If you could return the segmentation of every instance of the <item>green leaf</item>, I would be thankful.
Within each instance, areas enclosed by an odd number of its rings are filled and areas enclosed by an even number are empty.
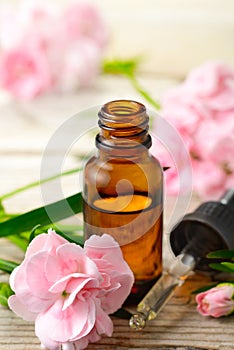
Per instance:
[[[206,291],[212,288],[216,287],[219,282],[216,283],[208,286],[204,286],[193,291],[192,290],[192,294],[198,294]]]
[[[52,224],[50,219],[47,213],[47,209],[51,213],[53,213],[53,218],[54,222],[56,222],[66,218],[71,215],[70,210],[72,210],[75,214],[82,211],[82,197],[81,193],[79,193],[59,201],[39,208],[18,216],[9,220],[0,223],[0,237],[5,237],[7,236],[20,234],[22,232],[30,231],[33,227],[39,224],[43,226],[46,225]],[[66,204],[68,204],[70,208],[68,211]]]
[[[0,201],[4,200],[13,196],[20,193],[30,189],[38,186],[42,184],[56,179],[60,177],[70,175],[74,173],[78,172],[82,169],[80,168],[75,168],[70,170],[60,173],[62,174],[57,174],[48,178],[40,180],[41,181],[36,181],[21,187],[14,190],[1,196],[0,199]]]
[[[221,282],[217,285],[222,286],[233,285],[234,283],[234,281],[232,280],[225,282]],[[232,298],[233,300],[233,297]]]
[[[206,256],[209,258],[215,258],[230,259],[234,258],[234,250],[220,250],[212,252],[211,252]]]
[[[230,272],[234,273],[234,263],[228,262],[222,262],[221,265],[224,266],[228,269],[229,269]]]
[[[64,238],[68,241],[72,243],[74,243],[78,245],[83,246],[84,244],[84,240],[83,236],[75,235],[72,234],[70,235],[66,233],[59,230],[56,230],[56,233]]]
[[[224,262],[220,262],[222,263],[212,263],[208,265],[213,269],[224,272],[233,273],[234,273],[234,264],[232,263]]]
[[[0,223],[6,221],[19,215],[20,214],[14,214],[10,213],[12,214],[6,213],[1,216],[0,214]]]
[[[1,201],[0,202],[0,217],[4,217],[6,214],[5,210]]]
[[[135,74],[139,64],[139,58],[135,58],[133,59],[125,60],[117,59],[111,60],[107,60],[103,62],[103,72],[107,74],[114,74],[131,75]]]
[[[31,243],[31,242],[35,237],[35,231],[40,227],[42,226],[39,224],[35,226],[32,230],[30,234],[28,242]]]
[[[15,262],[7,260],[1,259],[0,260],[0,270],[1,270],[10,274],[19,264]]]
[[[161,108],[159,102],[155,101],[145,89],[140,85],[138,81],[134,75],[130,76],[129,77],[129,78],[133,86],[140,95],[150,104],[157,110],[160,110]]]
[[[6,307],[8,307],[8,299],[11,295],[15,294],[14,293],[10,287],[11,286],[7,283],[2,283],[4,282],[0,283],[0,304],[1,304]]]

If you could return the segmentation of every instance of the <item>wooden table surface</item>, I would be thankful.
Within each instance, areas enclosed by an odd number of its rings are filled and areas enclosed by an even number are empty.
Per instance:
[[[2,118],[0,132],[0,162],[1,166],[0,181],[0,193],[3,194],[20,186],[39,179],[41,159],[44,148],[53,133],[65,120],[78,111],[89,106],[102,104],[107,101],[118,98],[132,98],[144,102],[131,87],[129,83],[122,79],[105,77],[100,79],[94,89],[69,96],[49,96],[40,98],[32,102],[19,104],[4,98],[0,99],[1,114]],[[113,349],[117,350],[132,349],[138,350],[155,349],[170,350],[168,349],[189,350],[207,349],[214,350],[229,350],[234,349],[234,338],[233,317],[216,319],[206,318],[198,314],[196,310],[196,305],[192,291],[209,282],[209,278],[194,273],[175,294],[166,307],[161,311],[156,320],[150,321],[143,331],[137,332],[130,329],[127,320],[113,318],[114,326],[114,332],[112,338],[104,337],[98,343],[89,345],[88,349],[98,350]],[[0,306],[0,350],[40,350],[40,344],[34,333],[34,327],[31,323],[23,321],[7,309]],[[9,212],[24,212],[42,204],[39,187],[7,200],[3,203]],[[144,77],[144,84],[155,97],[160,96],[163,91],[176,82],[169,80],[160,80]],[[20,261],[23,257],[21,251],[5,239],[0,239],[0,257]],[[167,244],[167,229],[165,229],[164,241],[164,261],[166,266],[171,257]],[[64,181],[68,193],[73,193],[73,181],[70,177]],[[77,158],[71,154],[68,163],[68,168],[77,164]],[[190,203],[190,209],[195,208],[199,201],[194,197]],[[0,281],[8,281],[8,276],[0,272]],[[170,202],[168,202],[166,210],[166,219],[170,211]]]

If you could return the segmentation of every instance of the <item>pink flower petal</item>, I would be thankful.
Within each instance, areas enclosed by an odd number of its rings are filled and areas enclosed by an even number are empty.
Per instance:
[[[97,313],[95,326],[96,330],[99,335],[104,334],[105,334],[110,337],[111,335],[112,337],[113,329],[113,324],[110,318],[103,310],[100,303],[98,304],[97,305]],[[94,340],[89,340],[92,341],[96,341]]]
[[[75,348],[75,346],[73,342],[71,342],[67,343],[69,342],[62,344],[62,350],[74,350]]]
[[[126,298],[130,292],[134,281],[134,277],[132,272],[128,265],[123,258],[122,252],[117,242],[109,235],[104,234],[101,236],[91,236],[85,243],[84,248],[86,253],[90,258],[94,260],[96,265],[101,273],[107,273],[110,277],[110,282],[106,290],[104,285],[103,288],[105,290],[105,294],[102,298],[102,306],[105,312],[109,314],[114,312],[121,307]],[[108,264],[104,265],[102,261],[107,261]]]
[[[20,266],[15,269],[11,276],[11,284],[15,291],[16,295],[10,298],[9,304],[15,312],[26,319],[35,320],[35,327],[36,333],[44,346],[54,350],[72,347],[82,349],[91,341],[97,341],[102,333],[111,335],[113,328],[112,322],[107,314],[116,310],[120,307],[130,292],[134,278],[132,272],[124,260],[121,250],[118,244],[111,236],[93,237],[86,243],[85,249],[71,243],[65,242],[58,237],[55,232],[50,231],[48,235],[37,237],[28,250],[28,254]],[[87,245],[91,242],[91,246]],[[88,251],[92,257],[89,256]]]
[[[40,339],[44,345],[48,346],[46,341],[50,340],[61,343],[78,339],[88,334],[93,327],[95,322],[95,306],[92,299],[82,302],[78,300],[75,302],[68,308],[62,312],[63,302],[62,298],[55,302],[55,304],[44,313],[41,313],[37,318],[35,324],[35,328],[36,334]]]
[[[229,155],[233,142],[230,143],[229,150],[224,156],[224,148],[222,140],[226,139],[230,140],[234,134],[234,69],[226,64],[219,62],[210,61],[192,70],[184,82],[166,92],[162,102],[161,114],[174,126],[183,140],[191,156],[194,177],[193,178],[195,191],[204,199],[216,199],[230,186],[232,186],[233,165]],[[175,159],[174,169],[169,170],[165,173],[166,181],[166,189],[169,194],[178,195],[180,188],[177,181],[178,175],[183,175],[184,167],[180,167],[180,159]],[[152,153],[159,158],[163,165],[168,166],[170,157],[159,150],[155,143],[152,148]],[[177,153],[177,146],[175,141],[174,147],[171,150],[173,158]],[[157,134],[157,125],[154,126]],[[176,167],[178,171],[176,175]]]
[[[48,296],[48,291],[51,286],[51,284],[46,277],[45,272],[45,265],[48,255],[46,252],[47,251],[43,251],[33,255],[27,262],[26,266],[25,267],[26,275],[26,279],[29,290],[31,291],[33,295],[38,297],[40,298],[44,298]]]
[[[82,301],[84,301],[89,298],[93,297],[98,293],[94,293],[94,289],[98,289],[99,285],[97,281],[97,280],[90,278],[86,278],[85,280],[81,281],[78,280],[80,279],[71,279],[73,280],[68,283],[66,290],[66,292],[71,294],[65,299],[65,301],[63,307],[63,311],[71,305],[75,300],[77,298]],[[84,289],[86,290],[81,290]]]
[[[14,96],[17,98],[28,100],[37,96],[41,93],[48,90],[51,85],[51,77],[47,61],[45,55],[39,48],[35,47],[33,50],[25,45],[25,47],[21,46],[12,49],[2,54],[0,62],[0,85],[7,90]]]
[[[107,40],[107,29],[105,23],[100,14],[98,10],[94,7],[84,2],[76,3],[72,4],[66,9],[64,14],[63,21],[65,24],[67,32],[67,38],[77,39],[86,38],[91,39],[101,47],[105,47]]]
[[[38,253],[39,249],[41,251],[47,251],[51,253],[51,254],[55,256],[56,250],[59,246],[63,244],[68,243],[69,242],[57,234],[54,230],[50,229],[49,228],[48,233],[44,233],[39,235],[35,237],[29,245],[27,249],[25,257],[30,258],[33,254]]]
[[[34,313],[29,310],[24,304],[20,302],[18,298],[14,295],[11,295],[8,300],[8,304],[11,310],[15,312],[16,314],[22,318],[27,321],[35,321],[36,317],[37,317],[37,313]]]
[[[84,250],[79,246],[75,244],[68,243],[63,245],[59,247],[57,251],[58,263],[59,264],[63,274],[65,276],[70,273],[77,272],[85,274],[92,276],[99,276],[99,274],[96,266],[94,262],[86,256]]]
[[[66,294],[71,294],[66,299],[65,307],[67,307],[67,303],[71,304],[78,295],[80,291],[82,291],[85,286],[85,291],[89,290],[89,288],[94,289],[99,287],[99,283],[98,283],[97,279],[95,279],[86,275],[78,273],[74,273],[63,278],[56,282],[49,290],[52,293],[57,293],[61,295],[62,295],[64,291]]]
[[[20,293],[21,290],[25,290],[26,287],[27,289],[26,276],[24,268],[25,266],[25,262],[24,260],[21,264],[14,269],[10,276],[10,285],[12,290],[18,293]]]
[[[234,301],[232,298],[234,294],[234,286],[227,283],[223,283],[205,292],[200,293],[196,296],[196,300],[198,304],[197,309],[202,315],[207,316],[212,316],[217,318],[226,315],[230,313],[234,310]]]

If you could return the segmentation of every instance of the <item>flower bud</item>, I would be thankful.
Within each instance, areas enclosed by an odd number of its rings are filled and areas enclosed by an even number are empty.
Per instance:
[[[234,284],[230,283],[221,283],[205,292],[200,293],[196,296],[196,300],[198,305],[197,308],[198,312],[204,316],[211,316],[216,318],[227,315],[231,314],[234,310]]]

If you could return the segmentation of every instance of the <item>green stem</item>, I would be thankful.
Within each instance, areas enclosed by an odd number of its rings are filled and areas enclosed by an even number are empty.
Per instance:
[[[5,271],[3,272],[11,273],[19,264],[15,262],[7,260],[1,259],[0,260],[0,270]]]
[[[0,282],[0,304],[6,307],[8,307],[8,300],[10,296],[14,294],[14,293],[9,284],[10,283]]]
[[[116,59],[108,61],[104,61],[103,64],[103,72],[107,74],[117,74],[122,75],[129,79],[136,91],[150,104],[157,110],[160,110],[160,104],[152,98],[148,92],[141,86],[136,77],[136,73],[139,63],[139,58],[133,58],[135,59],[126,60]]]
[[[160,104],[151,97],[147,91],[145,91],[139,83],[134,74],[129,75],[127,74],[126,76],[129,78],[133,86],[140,95],[156,109],[156,110],[160,110]]]
[[[62,176],[70,175],[81,170],[81,168],[75,168],[64,172],[60,174],[55,175],[45,179],[43,179],[40,181],[36,181],[12,191],[5,194],[0,197],[0,201],[2,201],[15,195],[24,191],[40,185],[41,184],[54,180]]]

